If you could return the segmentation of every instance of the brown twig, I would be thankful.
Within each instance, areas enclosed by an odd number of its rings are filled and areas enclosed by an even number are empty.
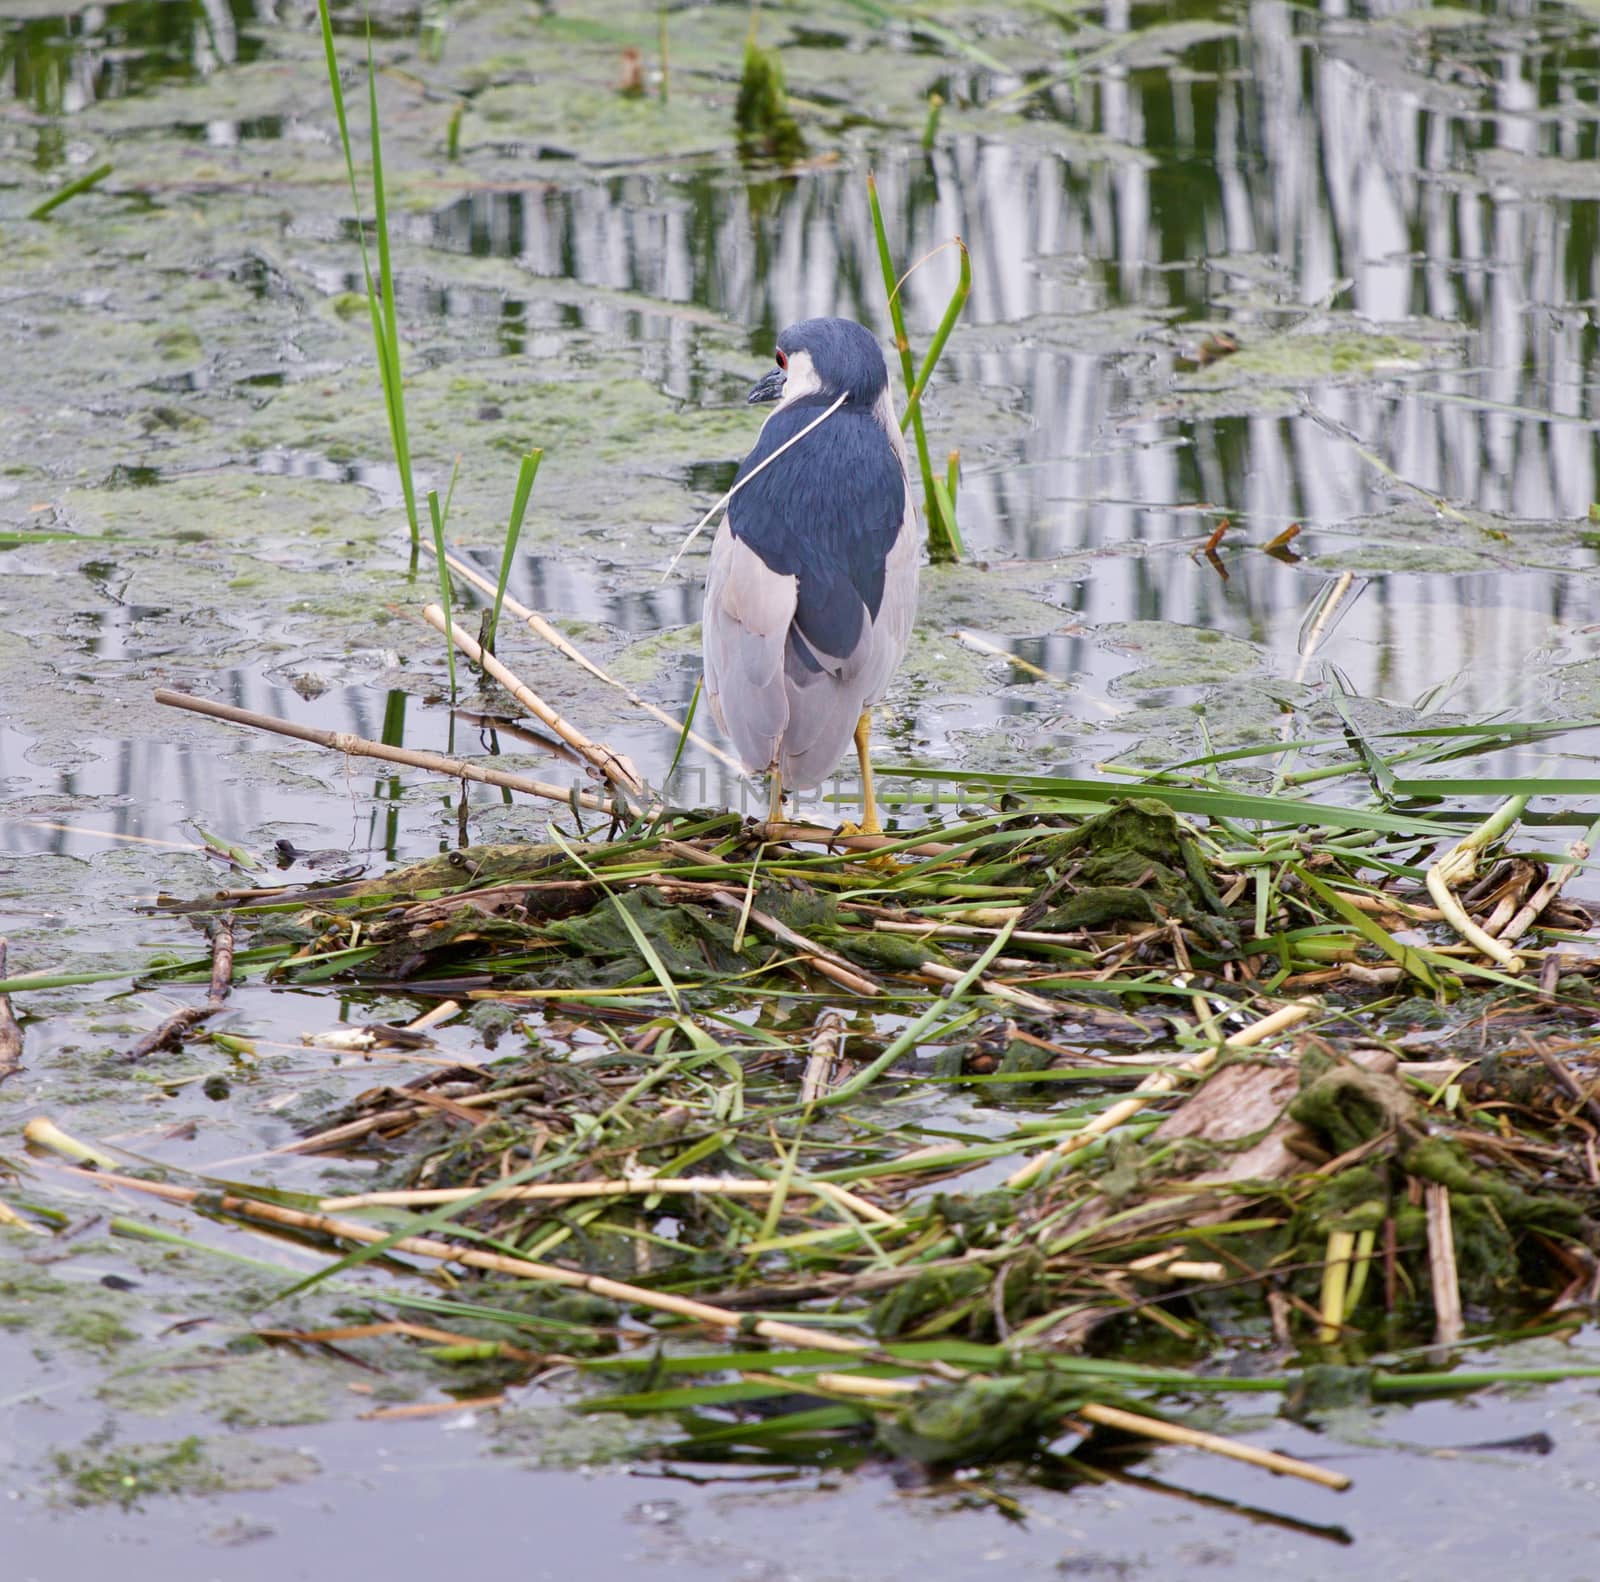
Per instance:
[[[222,1010],[231,985],[234,957],[234,935],[232,914],[226,914],[216,919],[212,927],[212,970],[206,999],[201,1003],[180,1008],[137,1042],[125,1058],[131,1060],[142,1059],[157,1050],[177,1042],[184,1031]]]

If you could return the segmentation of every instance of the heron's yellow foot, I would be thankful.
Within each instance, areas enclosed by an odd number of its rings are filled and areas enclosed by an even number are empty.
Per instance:
[[[875,835],[883,833],[876,804],[870,756],[870,735],[871,719],[870,710],[865,710],[859,717],[854,736],[861,778],[863,815],[859,824],[847,823],[839,828],[842,835],[868,834]],[[864,859],[874,866],[895,866],[895,860],[892,855],[879,855]]]

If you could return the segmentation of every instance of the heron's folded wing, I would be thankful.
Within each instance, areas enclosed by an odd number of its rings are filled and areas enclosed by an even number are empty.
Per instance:
[[[799,662],[809,658],[844,676],[857,662],[865,629],[880,618],[888,561],[903,524],[907,497],[904,469],[894,443],[873,411],[848,406],[826,417],[829,401],[821,394],[805,397],[772,413],[740,471],[727,517],[733,536],[750,547],[770,570],[796,578],[795,624],[806,645]]]

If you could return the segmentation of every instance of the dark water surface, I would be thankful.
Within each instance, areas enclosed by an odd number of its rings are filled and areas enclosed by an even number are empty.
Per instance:
[[[884,719],[885,756],[913,764],[1094,770],[1121,753],[1149,762],[1277,735],[1339,694],[1366,724],[1600,715],[1600,528],[1596,527],[1600,21],[1583,5],[1134,4],[762,7],[816,159],[787,175],[736,157],[731,108],[748,11],[742,4],[669,6],[672,98],[625,98],[626,49],[656,69],[655,5],[516,7],[486,0],[375,17],[413,451],[424,487],[443,488],[462,457],[450,536],[492,576],[519,454],[547,449],[511,590],[656,704],[681,714],[695,685],[705,540],[664,578],[677,543],[728,482],[757,425],[742,399],[785,322],[837,311],[887,329],[863,181],[875,169],[897,258],[925,261],[904,287],[913,340],[924,345],[956,278],[953,233],[971,247],[974,294],[926,405],[936,451],[961,448],[960,519],[976,568],[925,577],[921,627]],[[412,612],[435,595],[430,561],[409,559],[314,16],[300,0],[0,0],[0,901],[12,972],[126,970],[199,948],[192,930],[137,903],[237,881],[195,849],[200,829],[267,854],[280,837],[375,868],[455,844],[454,788],[158,709],[153,688],[183,686],[260,712],[569,779],[571,768],[539,742],[448,712],[440,645]],[[365,1563],[404,1577],[463,1563],[525,1574],[734,1578],[1244,1575],[1592,1576],[1595,1393],[1577,1386],[1378,1414],[1321,1436],[1265,1418],[1246,1437],[1341,1464],[1359,1480],[1343,1501],[1169,1454],[1146,1465],[1155,1476],[1353,1536],[1353,1545],[1122,1485],[1064,1494],[1023,1487],[1024,1524],[864,1472],[742,1485],[548,1469],[586,1456],[552,1425],[540,1451],[487,1420],[365,1425],[322,1374],[311,1419],[255,1414],[263,1441],[309,1454],[323,1471],[273,1490],[154,1501],[137,1514],[65,1506],[52,1456],[229,1430],[228,1407],[162,1404],[107,1383],[124,1359],[39,1316],[79,1297],[0,1292],[0,1553],[12,1575],[317,1576]],[[171,1007],[120,982],[22,995],[28,1068],[0,1089],[0,1160],[36,1110],[179,1166],[243,1158],[286,1139],[306,1114],[392,1075],[300,1048],[299,1035],[375,1007],[241,987],[222,1025],[277,1054],[224,1102],[201,1096],[202,1056],[108,1083],[102,1062]],[[546,648],[519,638],[509,658],[539,691],[659,778],[676,739]],[[164,1326],[205,1306],[203,1277],[139,1267],[138,1369],[162,1372]],[[1477,761],[1483,772],[1594,776],[1600,732]],[[539,834],[547,812],[475,791],[473,838]],[[1540,1430],[1556,1441],[1551,1456],[1430,1450]],[[109,160],[112,175],[41,222],[25,218],[55,187]],[[692,750],[693,800],[735,801],[740,785]],[[0,1267],[27,1272],[31,1241],[0,1229]],[[1009,649],[1057,679],[1040,682],[954,634]],[[1341,603],[1314,652],[1305,634],[1331,587]],[[919,146],[930,92],[948,101],[929,152]],[[119,1265],[68,1260],[82,1290]],[[486,1053],[465,1027],[444,1038],[466,1060]],[[1262,547],[1293,524],[1302,530],[1279,559]]]

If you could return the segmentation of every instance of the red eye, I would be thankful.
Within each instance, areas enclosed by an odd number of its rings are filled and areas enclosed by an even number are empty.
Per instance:
[[[780,369],[786,370],[788,360],[783,350],[779,348],[775,350],[775,356],[777,364]]]

